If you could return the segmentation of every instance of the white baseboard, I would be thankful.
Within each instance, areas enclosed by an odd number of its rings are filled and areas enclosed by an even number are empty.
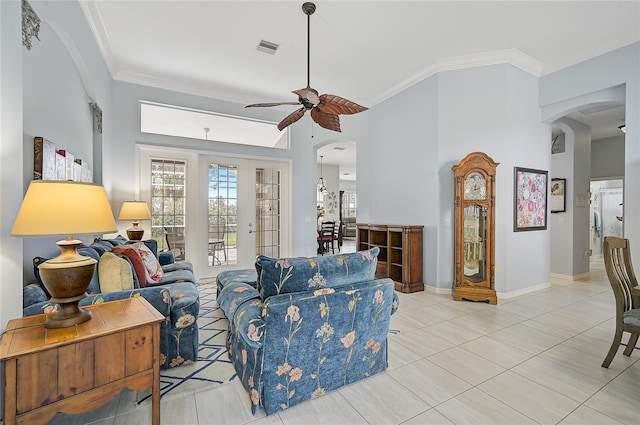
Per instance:
[[[551,282],[543,283],[529,287],[518,290],[505,293],[497,293],[498,301],[501,299],[508,299],[527,294],[540,291],[551,287]]]
[[[554,273],[550,273],[550,278],[553,279],[568,281],[575,281],[589,279],[591,278],[591,272],[586,272],[581,274],[575,275],[569,275]]]
[[[508,299],[523,295],[534,292],[540,291],[551,287],[551,282],[547,282],[541,284],[519,290],[513,291],[506,293],[497,293],[498,299]],[[436,288],[426,285],[425,286],[425,291],[431,293],[441,295],[452,295],[452,288]]]
[[[437,288],[426,285],[425,286],[425,291],[431,293],[436,294],[440,294],[451,295],[452,293],[452,288]]]

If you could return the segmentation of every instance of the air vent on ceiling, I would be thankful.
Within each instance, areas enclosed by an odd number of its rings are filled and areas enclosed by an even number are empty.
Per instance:
[[[278,49],[279,45],[274,43],[263,40],[261,40],[256,50],[266,53],[274,55]]]

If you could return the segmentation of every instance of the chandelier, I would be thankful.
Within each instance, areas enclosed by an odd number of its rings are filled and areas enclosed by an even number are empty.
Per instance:
[[[320,177],[317,183],[317,190],[319,193],[326,194],[328,193],[323,177],[323,157],[321,154],[320,159],[321,164]]]

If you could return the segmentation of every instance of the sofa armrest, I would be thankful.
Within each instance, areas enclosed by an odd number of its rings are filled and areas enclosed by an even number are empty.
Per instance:
[[[395,291],[393,295],[392,308],[391,313],[392,315],[396,313],[399,307],[400,301],[398,296],[396,292]]]
[[[41,287],[38,283],[32,283],[23,287],[23,309],[35,304],[50,300],[49,297]]]
[[[156,310],[166,317],[170,317],[172,301],[169,290],[163,287],[145,287],[130,290],[102,293],[91,295],[83,299],[79,303],[80,306],[97,304],[140,296],[144,297]]]
[[[235,282],[224,287],[218,300],[229,321],[229,327],[226,344],[229,359],[237,372],[237,376],[245,389],[249,393],[253,415],[257,412],[259,406],[263,366],[263,340],[266,334],[266,329],[262,315],[263,309],[263,303],[256,289],[245,283]]]
[[[138,296],[142,296],[157,310],[164,316],[168,318],[170,317],[172,301],[168,289],[163,287],[149,287],[147,288],[140,288],[131,290],[94,294],[80,300],[79,306],[84,306],[119,300]],[[47,301],[41,301],[23,308],[23,316],[27,316],[46,313],[58,310],[58,305],[49,301],[47,297]]]
[[[171,251],[162,251],[158,253],[158,260],[161,266],[172,264],[175,262],[175,257],[173,252]]]
[[[266,330],[264,321],[262,317],[263,303],[259,298],[255,298],[246,301],[239,306],[233,319],[233,324],[230,324],[230,328],[235,332],[236,337],[241,338],[245,346],[256,348],[262,347],[263,339]]]
[[[224,287],[217,298],[218,303],[228,319],[232,320],[239,306],[248,300],[255,299],[260,299],[259,292],[252,286],[244,282],[231,282]]]

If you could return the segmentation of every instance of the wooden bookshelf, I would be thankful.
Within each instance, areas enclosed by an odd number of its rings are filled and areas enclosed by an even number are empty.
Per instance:
[[[405,293],[424,291],[423,274],[422,248],[423,234],[423,225],[393,225],[357,224],[357,250],[365,250],[378,246],[380,250],[377,266],[376,278],[391,278],[395,283],[395,290]]]

